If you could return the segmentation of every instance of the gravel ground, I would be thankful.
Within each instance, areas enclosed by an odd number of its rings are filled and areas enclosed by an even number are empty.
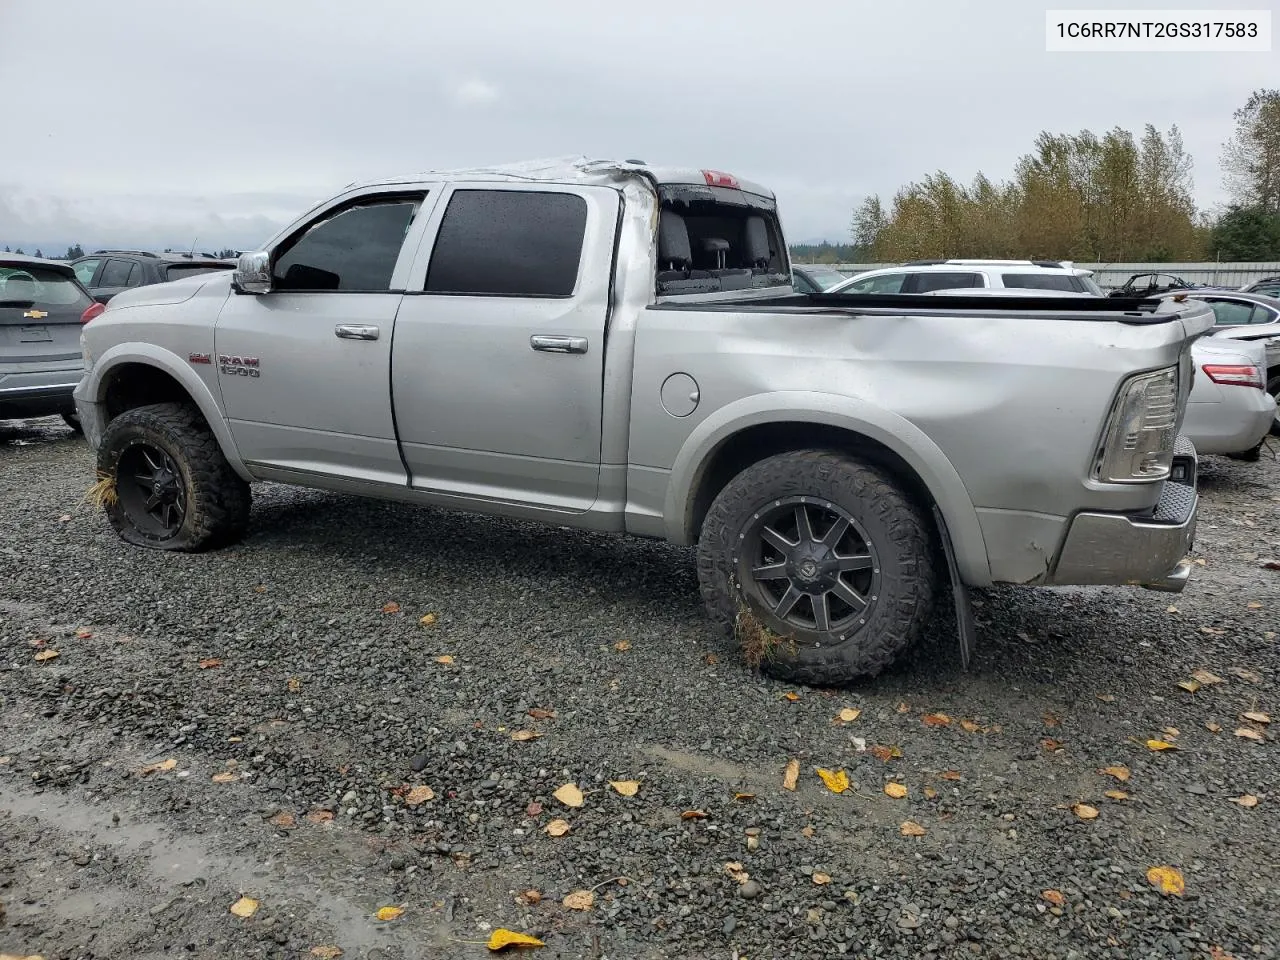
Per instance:
[[[1275,733],[1241,714],[1278,709],[1280,576],[1261,563],[1280,556],[1280,464],[1205,458],[1195,580],[1181,597],[1126,589],[986,591],[978,595],[979,647],[970,672],[961,672],[947,625],[879,680],[845,692],[796,689],[754,676],[701,619],[691,554],[685,549],[266,485],[257,489],[250,538],[234,549],[192,557],[129,548],[81,498],[93,478],[88,449],[55,420],[0,427],[0,951],[53,958],[308,957],[428,958],[488,956],[483,942],[500,926],[543,938],[541,957],[1251,958],[1280,956],[1280,777]],[[1185,894],[1162,894],[1147,871],[1163,864],[1182,872]],[[815,770],[847,771],[849,790],[829,792]],[[567,782],[586,795],[579,808],[553,796]],[[566,908],[565,896],[592,889],[590,909]],[[242,895],[260,902],[252,917],[229,912]],[[1223,681],[1179,689],[1199,669]],[[795,791],[782,785],[790,759],[800,767]],[[622,796],[609,781],[639,781],[636,795]],[[396,920],[374,918],[384,906],[404,908]],[[558,818],[571,825],[559,838],[545,831]],[[1127,766],[1126,782],[1098,772]]]

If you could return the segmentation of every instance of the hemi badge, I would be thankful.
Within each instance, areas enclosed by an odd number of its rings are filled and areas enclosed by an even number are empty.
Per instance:
[[[189,362],[193,364],[211,364],[211,355],[204,353],[191,353],[189,356]]]
[[[33,309],[26,311],[23,315],[25,318],[42,319],[48,316],[47,312],[37,309]]]

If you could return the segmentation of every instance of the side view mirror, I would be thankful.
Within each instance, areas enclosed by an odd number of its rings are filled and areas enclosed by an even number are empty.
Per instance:
[[[233,284],[237,292],[255,294],[270,293],[272,284],[269,254],[265,250],[240,254],[234,274]]]

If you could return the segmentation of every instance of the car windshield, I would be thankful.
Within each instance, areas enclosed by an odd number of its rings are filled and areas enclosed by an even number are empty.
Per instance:
[[[813,282],[821,287],[824,291],[845,280],[846,276],[833,267],[804,265],[803,268]]]
[[[172,264],[167,267],[165,275],[167,280],[177,280],[185,277],[208,273],[228,271],[234,269],[234,264],[206,264]]]
[[[0,306],[87,306],[92,302],[82,289],[70,276],[56,269],[39,265],[0,264]]]

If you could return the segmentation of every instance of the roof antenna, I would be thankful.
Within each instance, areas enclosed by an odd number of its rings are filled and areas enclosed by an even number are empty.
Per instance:
[[[193,258],[195,246],[198,241],[198,235],[193,240],[188,256],[189,259]]]

